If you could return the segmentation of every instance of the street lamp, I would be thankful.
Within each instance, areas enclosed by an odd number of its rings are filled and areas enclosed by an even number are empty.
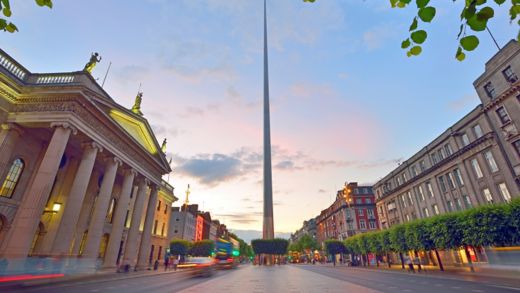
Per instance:
[[[345,182],[343,190],[343,195],[346,202],[349,208],[350,208],[350,204],[352,201],[351,193],[352,191],[348,186],[347,182]]]

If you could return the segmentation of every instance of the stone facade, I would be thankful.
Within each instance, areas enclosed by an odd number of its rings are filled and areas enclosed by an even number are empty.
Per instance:
[[[32,259],[50,256],[61,259],[75,260],[90,268],[113,268],[120,264],[127,264],[132,267],[145,266],[153,242],[152,229],[156,220],[167,224],[170,213],[164,214],[156,210],[157,201],[170,205],[174,201],[173,188],[161,180],[162,176],[172,171],[146,119],[119,105],[97,83],[88,72],[33,74],[0,49],[0,169],[0,257],[8,260],[10,269],[16,270]]]
[[[435,215],[469,208],[489,203],[509,202],[512,198],[520,196],[520,134],[518,130],[520,126],[520,83],[517,76],[520,72],[520,47],[517,42],[511,41],[486,63],[484,73],[473,83],[482,103],[477,107],[389,174],[375,184],[378,211],[381,227],[386,228],[418,218],[425,218]]]

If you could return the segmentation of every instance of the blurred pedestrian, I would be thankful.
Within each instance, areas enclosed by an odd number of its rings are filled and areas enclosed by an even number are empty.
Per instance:
[[[169,264],[169,257],[166,257],[164,261],[164,271],[167,271]]]
[[[178,267],[179,260],[178,258],[174,258],[173,263],[173,267],[175,272],[177,269],[177,265]]]
[[[411,272],[415,273],[415,271],[413,263],[410,257],[408,256],[406,256],[406,258],[405,263],[406,263],[408,267],[408,271]]]

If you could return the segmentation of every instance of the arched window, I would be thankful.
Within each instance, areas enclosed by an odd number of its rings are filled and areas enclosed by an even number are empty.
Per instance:
[[[13,161],[13,162],[5,179],[0,189],[0,196],[11,198],[13,194],[22,173],[25,165],[23,160],[19,158],[18,158]]]
[[[117,202],[115,198],[112,198],[110,204],[106,218],[109,222],[110,223],[114,222],[113,221],[114,212],[117,204]]]

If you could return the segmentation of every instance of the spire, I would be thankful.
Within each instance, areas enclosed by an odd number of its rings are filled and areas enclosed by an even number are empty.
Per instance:
[[[274,238],[273,204],[272,193],[272,177],[271,154],[270,122],[269,95],[268,61],[267,23],[266,0],[264,0],[264,90],[264,156],[264,188],[263,192],[264,196],[264,203],[263,234],[263,239],[270,239]]]

